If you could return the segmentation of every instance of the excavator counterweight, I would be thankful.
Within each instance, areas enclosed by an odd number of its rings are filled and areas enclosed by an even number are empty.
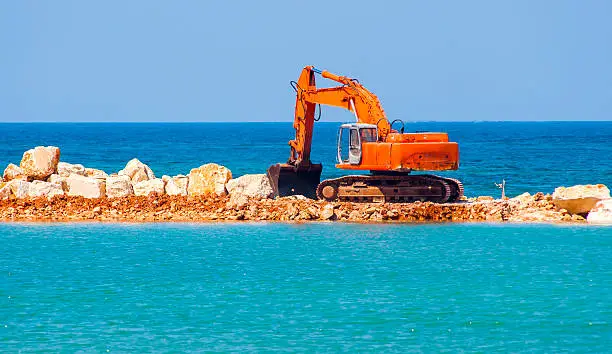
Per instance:
[[[298,195],[328,200],[375,202],[428,201],[443,203],[459,200],[463,195],[463,185],[455,179],[429,175],[408,175],[413,171],[428,171],[457,170],[459,163],[459,151],[457,143],[450,142],[446,133],[436,132],[404,133],[404,123],[399,119],[389,122],[377,96],[365,88],[358,80],[334,74],[308,66],[303,69],[298,81],[290,83],[296,92],[294,123],[295,138],[290,141],[290,157],[286,163],[272,165],[268,170],[268,176],[276,196]],[[369,170],[372,174],[347,176],[320,182],[322,164],[312,164],[310,157],[316,104],[345,108],[354,114],[356,123],[343,124],[338,131],[336,168],[350,170]],[[336,82],[341,86],[325,88],[316,88],[315,74]],[[403,125],[399,131],[392,129],[397,121]]]

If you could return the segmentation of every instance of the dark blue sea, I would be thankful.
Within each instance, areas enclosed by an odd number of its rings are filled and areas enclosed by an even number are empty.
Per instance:
[[[214,162],[228,166],[235,176],[250,173],[264,173],[270,164],[286,161],[289,156],[288,142],[294,135],[291,123],[193,123],[175,124],[153,123],[111,123],[107,124],[87,123],[32,123],[28,124],[0,124],[0,168],[11,162],[18,164],[24,151],[36,145],[54,145],[60,147],[63,161],[83,164],[87,167],[100,168],[110,173],[122,169],[127,161],[135,157],[150,165],[157,175],[188,174],[190,169],[209,162]],[[464,181],[467,196],[486,195],[500,196],[500,192],[494,184],[506,180],[508,194],[512,196],[525,192],[539,192],[552,193],[555,187],[587,183],[602,183],[612,186],[612,122],[510,122],[452,123],[430,122],[406,123],[406,131],[447,131],[450,139],[460,144],[460,170],[444,173]],[[335,169],[337,123],[316,123],[313,141],[312,161],[324,163],[323,178],[339,176],[346,172]]]
[[[279,351],[318,352],[609,352],[612,347],[612,227],[498,224],[432,224],[428,225],[311,223],[129,224],[77,223],[72,224],[0,223],[0,352],[260,352]],[[186,124],[0,124],[0,166],[19,162],[23,151],[37,145],[59,145],[63,160],[115,172],[134,156],[149,164],[158,175],[183,173],[210,161],[228,166],[234,174],[263,173],[270,164],[287,160],[291,123],[192,123]],[[422,123],[407,124],[407,130],[438,130],[448,132],[461,146],[461,169],[444,174],[464,180],[467,196],[500,194],[494,183],[506,179],[508,195],[541,191],[550,194],[556,186],[600,182],[612,187],[612,122],[482,123]],[[312,159],[324,163],[324,178],[342,175],[333,168],[337,123],[316,124]]]

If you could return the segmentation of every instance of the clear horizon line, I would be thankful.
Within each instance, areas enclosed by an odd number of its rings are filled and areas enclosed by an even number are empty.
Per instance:
[[[72,123],[95,124],[150,124],[154,123],[175,124],[206,123],[222,124],[223,123],[293,123],[293,121],[0,121],[0,124],[57,124]],[[473,120],[469,121],[457,120],[408,120],[404,123],[476,123],[485,122],[498,123],[502,122],[517,123],[532,123],[575,122],[612,122],[612,120]],[[319,123],[347,123],[347,121],[325,121]]]

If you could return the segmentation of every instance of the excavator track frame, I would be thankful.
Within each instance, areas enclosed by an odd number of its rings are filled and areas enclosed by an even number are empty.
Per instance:
[[[459,180],[432,175],[350,175],[332,179],[324,180],[318,185],[316,194],[319,199],[330,201],[365,202],[403,202],[426,201],[440,203],[455,202],[463,196],[463,186]]]

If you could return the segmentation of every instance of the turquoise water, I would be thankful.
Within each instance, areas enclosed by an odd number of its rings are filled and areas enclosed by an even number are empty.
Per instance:
[[[300,351],[354,351],[435,352],[464,350],[482,352],[608,352],[612,346],[612,228],[470,224],[464,225],[245,224],[0,224],[0,351],[72,352],[77,351],[107,352],[144,351],[175,352],[202,350],[233,352],[285,349]]]
[[[264,173],[270,164],[286,161],[289,155],[288,141],[295,135],[291,123],[197,123],[175,124],[151,123],[130,124],[106,123],[92,124],[82,123],[32,124],[0,124],[0,170],[10,162],[19,163],[24,151],[36,145],[55,145],[61,148],[62,160],[102,169],[110,173],[122,169],[127,161],[135,157],[150,165],[157,175],[188,174],[190,169],[209,162],[217,162],[230,168],[235,175],[250,173]],[[604,183],[612,187],[612,122],[463,122],[420,122],[405,124],[406,132],[424,130],[448,132],[450,139],[459,143],[461,158],[459,170],[445,174],[463,180],[467,196],[488,195],[501,196],[494,183],[506,179],[508,195],[514,196],[526,192],[534,193],[540,191],[550,194],[557,186],[591,183]],[[313,141],[312,160],[324,163],[322,178],[334,178],[346,173],[335,168],[337,123],[317,122],[315,126]]]

